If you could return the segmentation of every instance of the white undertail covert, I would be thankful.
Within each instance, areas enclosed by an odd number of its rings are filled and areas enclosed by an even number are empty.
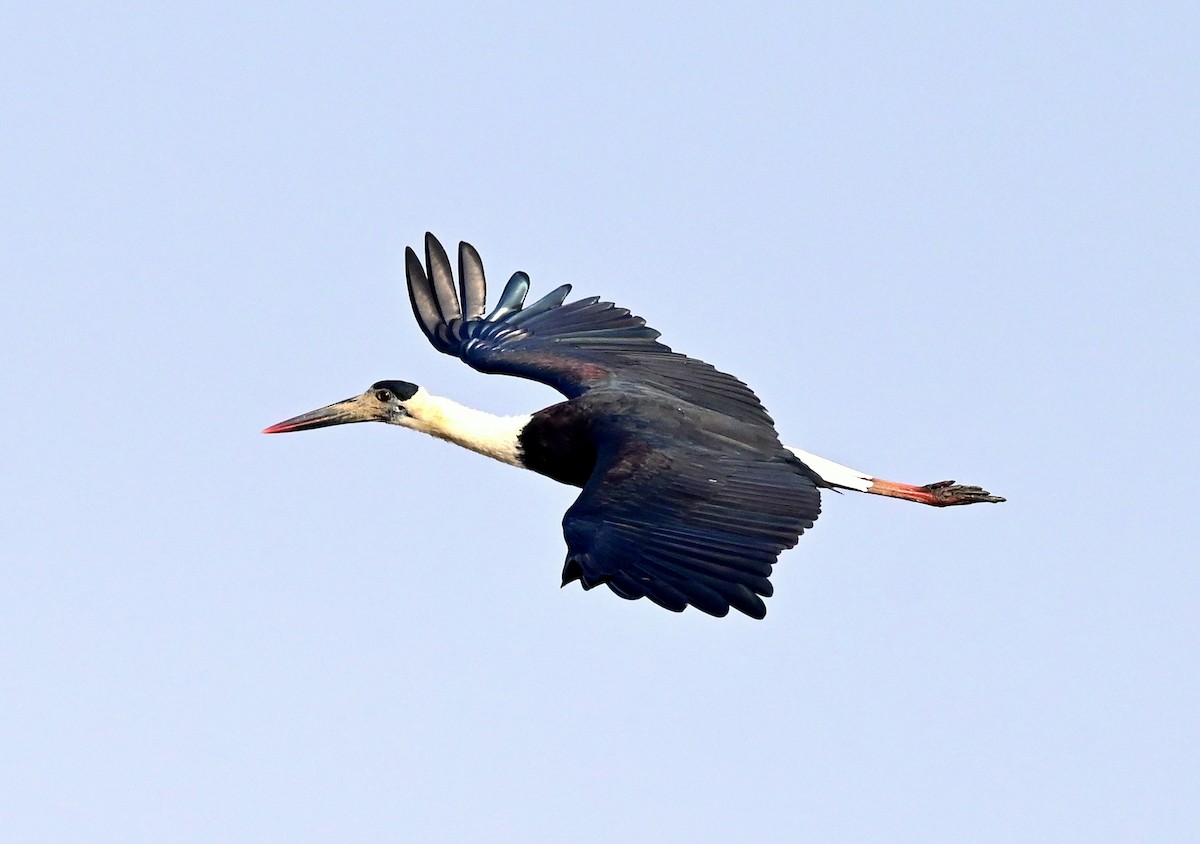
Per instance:
[[[874,484],[874,476],[850,468],[792,446],[784,446],[820,476],[825,481],[837,487],[864,492],[869,491]]]

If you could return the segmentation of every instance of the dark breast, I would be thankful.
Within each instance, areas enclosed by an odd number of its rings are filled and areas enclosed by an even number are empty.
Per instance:
[[[752,453],[763,459],[777,458],[803,467],[780,443],[771,425],[748,423],[640,385],[622,384],[619,389],[592,389],[580,397],[537,411],[519,435],[524,466],[560,482],[579,487],[585,486],[596,464],[598,449],[609,455],[607,459],[639,465],[658,455],[659,471],[670,471],[670,464],[679,454],[692,461],[699,452],[738,454]]]
[[[596,450],[592,439],[588,410],[580,401],[568,401],[544,409],[534,414],[519,436],[523,462],[527,468],[565,484],[583,487],[591,474],[596,460]]]

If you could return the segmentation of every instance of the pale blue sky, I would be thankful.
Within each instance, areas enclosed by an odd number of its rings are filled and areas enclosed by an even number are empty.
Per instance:
[[[0,14],[0,394],[4,395],[0,591],[0,839],[7,841],[1179,841],[1200,826],[1199,556],[1195,553],[1200,266],[1200,15],[1193,4],[785,5],[610,3],[594,7],[427,4],[6,4]],[[559,523],[574,491],[398,429],[365,425],[267,439],[262,426],[397,377],[494,412],[526,412],[557,400],[546,387],[479,374],[429,348],[402,294],[402,249],[427,231],[477,245],[494,284],[524,268],[540,293],[566,282],[642,313],[675,347],[737,374],[757,389],[789,443],[898,481],[963,480],[1009,496],[1007,505],[942,511],[860,495],[828,496],[818,526],[780,560],[766,621],[709,618],[557,586],[564,550]]]

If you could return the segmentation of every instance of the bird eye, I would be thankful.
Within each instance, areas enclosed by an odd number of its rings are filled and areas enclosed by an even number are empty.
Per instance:
[[[388,390],[384,389],[380,389],[375,392],[375,396],[380,402],[387,403],[393,399],[392,393]]]

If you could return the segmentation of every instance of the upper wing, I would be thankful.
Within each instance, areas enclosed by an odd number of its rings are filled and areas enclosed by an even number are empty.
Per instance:
[[[437,350],[459,357],[479,371],[520,376],[550,385],[572,399],[592,388],[624,380],[643,384],[747,423],[774,424],[755,395],[743,382],[702,362],[673,352],[657,340],[659,333],[629,311],[592,297],[564,304],[570,285],[563,285],[530,306],[523,307],[529,288],[529,277],[521,271],[512,276],[492,313],[485,315],[485,278],[478,252],[466,242],[459,245],[459,287],[457,291],[446,251],[430,233],[425,237],[426,269],[410,247],[406,252],[406,274],[413,311],[424,333]]]
[[[689,605],[716,616],[725,616],[731,607],[757,619],[767,611],[761,597],[773,594],[769,577],[779,552],[794,545],[799,535],[815,521],[821,509],[818,488],[786,453],[770,458],[746,452],[719,453],[687,449],[658,450],[637,442],[616,452],[599,455],[595,471],[563,521],[568,550],[562,584],[579,579],[586,590],[605,582],[619,596],[632,600],[643,597],[677,613]]]

